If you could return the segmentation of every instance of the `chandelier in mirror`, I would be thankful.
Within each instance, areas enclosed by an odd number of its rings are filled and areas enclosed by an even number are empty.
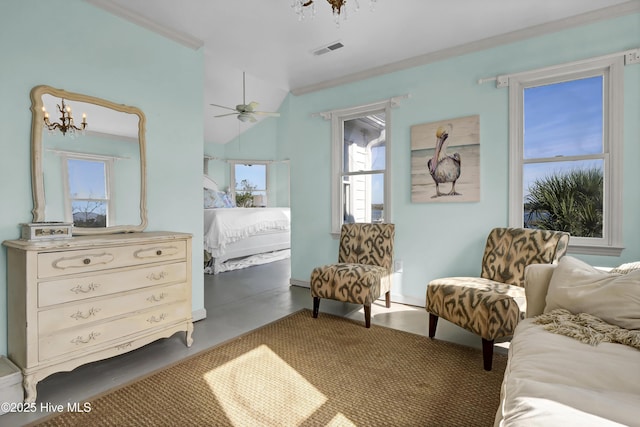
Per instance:
[[[314,0],[292,0],[292,7],[297,15],[300,22],[310,15],[312,19],[316,14],[316,5]],[[334,20],[337,26],[339,26],[341,16],[345,21],[347,18],[347,0],[326,0],[331,6]],[[369,0],[370,10],[373,11],[378,0]],[[354,9],[357,13],[360,7],[360,4],[359,0],[353,0],[355,5]]]
[[[43,127],[45,127],[51,132],[57,129],[64,135],[68,133],[74,137],[77,131],[84,131],[87,125],[86,114],[83,113],[81,126],[77,127],[74,123],[74,120],[71,107],[65,104],[65,100],[61,98],[61,104],[58,104],[57,107],[61,115],[60,122],[55,122],[51,123],[49,119],[49,114],[43,105],[42,109],[44,116],[44,123]]]

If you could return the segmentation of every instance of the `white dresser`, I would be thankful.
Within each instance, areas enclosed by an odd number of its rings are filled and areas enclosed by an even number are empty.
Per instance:
[[[168,337],[179,331],[186,331],[185,342],[188,347],[192,345],[191,272],[191,234],[163,232],[143,232],[137,233],[74,237],[70,239],[34,242],[19,240],[5,241],[8,251],[8,356],[22,370],[26,402],[35,401],[37,383],[52,373],[71,370],[83,364],[128,352],[160,338]]]

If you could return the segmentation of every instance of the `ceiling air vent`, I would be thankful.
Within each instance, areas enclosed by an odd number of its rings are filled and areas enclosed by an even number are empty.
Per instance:
[[[339,42],[334,42],[326,46],[324,46],[313,51],[311,53],[315,56],[319,56],[344,47],[342,43],[338,41]]]

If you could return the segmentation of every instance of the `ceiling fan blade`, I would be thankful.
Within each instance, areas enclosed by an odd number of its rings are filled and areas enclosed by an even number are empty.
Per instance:
[[[212,116],[215,118],[225,117],[234,115],[238,115],[237,111],[236,113],[229,113],[220,115]]]
[[[237,111],[233,108],[229,107],[216,104],[209,104],[212,106],[218,107],[234,111]]]

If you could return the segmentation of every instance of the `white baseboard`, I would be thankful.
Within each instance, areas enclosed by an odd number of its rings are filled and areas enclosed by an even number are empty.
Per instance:
[[[290,281],[290,285],[295,286],[310,288],[310,284],[309,281],[302,280],[291,278],[290,277],[289,283]]]
[[[408,305],[419,307],[425,307],[425,300],[415,297],[398,294],[394,294],[392,289],[391,297],[391,301],[395,303],[403,304]]]
[[[193,311],[192,312],[192,319],[194,322],[205,319],[206,317],[206,309],[204,308],[203,308]]]
[[[392,289],[391,297],[391,301],[395,303],[404,304],[419,307],[425,307],[425,300],[420,298],[402,295],[400,294],[394,294]],[[289,283],[293,286],[297,286],[301,287],[310,288],[310,284],[309,281],[302,280],[298,279],[290,278]],[[381,298],[384,299],[384,297]]]

